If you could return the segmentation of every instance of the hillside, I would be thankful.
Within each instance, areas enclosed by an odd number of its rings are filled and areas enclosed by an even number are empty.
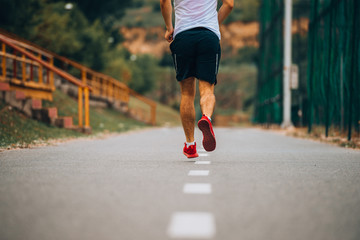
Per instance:
[[[163,38],[164,32],[164,28],[160,26],[148,27],[128,27],[122,26],[120,31],[124,38],[123,46],[129,50],[133,54],[149,54],[160,58],[165,52],[169,52],[169,45]],[[226,25],[222,25],[220,29],[222,34],[221,46],[225,57],[229,55],[233,56],[237,54],[239,49],[246,47],[258,47],[259,23],[257,22],[238,22],[233,22]],[[292,30],[293,33],[298,32],[300,27],[301,32],[307,32],[309,20],[304,18],[299,21],[294,20]]]
[[[0,153],[3,149],[10,148],[17,148],[30,147],[34,145],[44,144],[48,144],[56,140],[63,139],[69,139],[81,137],[98,137],[110,133],[119,133],[144,128],[148,126],[144,123],[133,119],[124,114],[109,108],[90,107],[90,121],[92,129],[92,134],[88,136],[75,131],[55,127],[51,125],[35,120],[29,118],[17,110],[0,101]],[[77,112],[77,101],[60,91],[54,92],[54,102],[44,101],[44,106],[48,107],[57,106],[60,115],[76,116]],[[157,106],[157,126],[175,126],[180,125],[180,118],[178,112],[160,103]],[[148,112],[144,114],[149,114],[148,106],[134,98],[130,99],[130,108],[143,109]],[[77,118],[75,116],[74,124],[77,125]]]
[[[133,5],[125,11],[125,16],[116,24],[125,40],[123,44],[132,54],[148,54],[160,57],[165,53],[169,51],[167,42],[163,40],[164,30],[164,25],[158,0],[133,0]],[[245,46],[252,46],[257,47],[258,43],[257,38],[259,30],[259,26],[257,22],[257,16],[258,8],[260,4],[260,0],[237,0],[231,15],[225,20],[225,25],[221,26],[223,57],[230,55],[235,55],[239,49]],[[221,1],[219,1],[219,8],[221,5]]]
[[[150,27],[146,28],[142,27],[121,27],[121,33],[124,38],[123,46],[127,48],[132,54],[150,54],[159,57],[161,57],[164,53],[169,51],[168,43],[163,39],[164,31],[163,27],[158,26],[156,27]],[[223,50],[227,53],[229,49],[232,54],[236,54],[239,49],[245,46],[251,46],[258,47],[258,42],[257,38],[259,30],[258,22],[242,23],[244,22],[234,22],[227,25],[221,26],[222,40],[221,42]]]
[[[252,113],[253,105],[253,98],[256,88],[257,71],[256,66],[256,57],[259,45],[259,25],[257,13],[260,1],[256,0],[239,0],[235,2],[235,7],[229,17],[220,28],[222,36],[221,44],[222,50],[222,60],[219,71],[219,77],[220,81],[216,91],[218,101],[215,114],[228,115],[240,113],[246,113],[249,117]],[[123,38],[121,45],[127,49],[131,54],[138,55],[142,55],[146,54],[154,56],[158,59],[169,59],[169,44],[164,39],[164,34],[165,30],[158,0],[149,0],[145,1],[137,0],[132,7],[127,9],[124,17],[117,25]],[[157,76],[158,80],[155,89],[162,89],[148,93],[153,97],[172,107],[177,108],[179,104],[179,89],[177,89],[170,64],[170,69],[162,70],[160,75]],[[297,21],[294,20],[292,29],[293,33],[299,32],[303,33],[308,31],[308,21],[305,17]]]

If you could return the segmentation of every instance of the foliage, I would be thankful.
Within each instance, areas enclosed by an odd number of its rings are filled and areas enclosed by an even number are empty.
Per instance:
[[[123,16],[125,8],[129,6],[130,5],[132,1],[130,0],[105,0],[107,1],[99,0],[76,0],[77,4],[79,7],[90,21],[94,21],[97,19],[99,19],[105,22],[107,22],[112,19],[119,19]]]
[[[144,27],[165,26],[160,12],[160,7],[159,0],[133,0],[133,4],[126,10],[125,16],[121,19],[120,24],[129,27],[138,26]],[[255,21],[258,19],[258,9],[260,5],[260,0],[236,0],[234,8],[232,12],[229,16],[225,21],[225,25],[234,21],[242,21],[246,22]],[[218,6],[220,7],[223,1],[218,0]],[[151,9],[151,11],[148,10]]]
[[[120,1],[114,0],[105,1],[93,0],[78,0],[71,10],[65,9],[65,1],[55,0],[1,0],[0,17],[0,27],[8,31],[18,35],[52,51],[75,60],[92,68],[100,71],[104,69],[107,64],[106,60],[106,56],[122,39],[118,31],[114,27],[116,20],[120,19],[124,12],[126,7],[131,3],[131,0],[124,0]]]
[[[105,54],[108,50],[108,47],[106,35],[99,21],[96,21],[91,25],[82,12],[76,6],[70,11],[64,10],[64,4],[61,2],[46,5],[37,12],[39,13],[32,17],[32,21],[33,29],[29,35],[29,39],[37,44],[61,55],[66,56],[82,63],[96,70],[101,70],[104,68],[105,60]]]
[[[109,75],[126,83],[127,84],[130,79],[131,75],[131,68],[128,59],[130,59],[131,54],[123,47],[117,47],[117,48],[107,54],[107,64],[105,70],[104,68],[104,73]]]
[[[256,47],[250,46],[246,46],[241,48],[238,50],[238,53],[236,61],[238,63],[257,63],[258,59],[258,53],[259,49]]]
[[[233,10],[226,20],[223,22],[226,24],[236,21],[241,21],[246,22],[257,21],[258,19],[258,9],[260,5],[260,0],[242,0],[240,1],[235,1],[235,5]]]
[[[30,33],[31,27],[29,24],[29,20],[31,20],[36,10],[42,8],[45,4],[45,0],[1,0],[0,5],[0,27],[3,28],[20,36],[25,37]]]
[[[129,84],[129,87],[142,94],[150,91],[154,88],[156,81],[156,68],[158,67],[158,63],[156,59],[153,57],[149,55],[143,55],[141,56],[137,56],[135,61],[132,61],[130,65],[132,72],[132,79]]]
[[[255,65],[245,64],[238,64],[235,66],[222,66],[219,71],[218,79],[219,79],[218,83],[215,89],[215,93],[217,100],[217,109],[234,109],[240,111],[247,111],[252,110],[253,101],[253,97],[255,93],[256,89],[256,85],[257,71]]]

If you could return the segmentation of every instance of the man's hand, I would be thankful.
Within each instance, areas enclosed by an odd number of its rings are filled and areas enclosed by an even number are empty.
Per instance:
[[[160,0],[160,4],[161,10],[164,20],[165,24],[167,29],[165,35],[165,39],[169,42],[171,42],[173,39],[173,33],[174,31],[172,21],[172,9],[171,0]]]
[[[169,43],[173,41],[173,37],[174,29],[173,28],[169,30],[166,30],[165,34],[165,38]]]

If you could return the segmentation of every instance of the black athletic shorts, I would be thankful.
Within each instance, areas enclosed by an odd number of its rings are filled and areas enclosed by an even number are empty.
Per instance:
[[[205,28],[195,28],[193,29],[187,30],[176,35],[174,40],[170,45],[170,49],[172,53],[173,60],[176,72],[176,80],[181,81],[190,77],[194,77],[198,79],[204,80],[212,84],[217,84],[217,76],[221,54],[221,50],[218,36],[213,32]]]

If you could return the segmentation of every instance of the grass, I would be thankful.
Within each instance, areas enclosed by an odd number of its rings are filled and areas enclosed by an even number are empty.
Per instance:
[[[157,104],[156,113],[156,124],[160,126],[177,126],[181,125],[180,116],[179,117],[179,112],[167,106],[160,103]],[[129,103],[129,108],[132,109],[140,109],[143,113],[144,115],[149,116],[150,114],[150,107],[146,104],[139,100],[133,97],[131,97]]]
[[[21,148],[28,147],[34,144],[37,144],[45,142],[51,139],[67,138],[72,137],[77,137],[82,136],[82,134],[74,131],[63,129],[57,128],[32,119],[28,118],[14,109],[6,105],[2,102],[0,102],[0,107],[1,111],[0,116],[0,149],[5,148]]]
[[[243,112],[251,116],[253,112],[254,101],[253,100],[256,93],[257,71],[256,66],[249,64],[241,64],[234,66],[222,65],[219,70],[218,80],[219,79],[218,85],[215,88],[215,93],[217,102],[216,109],[215,113],[222,115],[231,115],[239,112]]]
[[[74,131],[55,127],[29,118],[15,109],[8,106],[0,100],[0,149],[21,148],[31,147],[32,145],[45,144],[52,140],[72,138],[85,137],[90,136]],[[103,133],[118,133],[148,127],[145,123],[132,119],[121,113],[112,109],[90,107],[90,124],[92,128],[92,133],[90,137]],[[43,107],[57,106],[59,116],[73,116],[74,126],[78,124],[77,113],[77,101],[59,91],[54,91],[54,102],[43,101]],[[157,111],[157,119],[158,125],[163,125],[168,122],[171,125],[177,125],[180,121],[177,113],[171,109],[159,104]],[[141,104],[133,102],[133,107]]]
[[[96,107],[90,107],[90,124],[92,128],[92,133],[111,132],[121,132],[132,129],[140,127],[145,127],[146,124],[135,120],[128,117],[112,109]],[[54,102],[43,101],[43,106],[45,107],[56,106],[58,109],[58,116],[72,116],[74,125],[78,125],[77,100],[74,99],[59,91],[55,91],[53,97],[54,95]]]

